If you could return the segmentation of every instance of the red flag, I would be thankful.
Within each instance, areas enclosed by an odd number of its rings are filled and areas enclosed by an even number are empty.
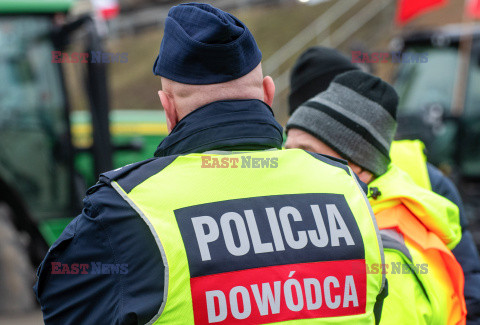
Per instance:
[[[115,18],[119,14],[120,10],[119,3],[118,5],[118,0],[91,0],[93,5],[95,9],[104,20],[107,20]]]
[[[399,0],[397,5],[397,9],[396,20],[398,24],[402,25],[413,18],[421,14],[438,7],[445,5],[449,0]],[[474,2],[478,2],[477,0]]]
[[[468,16],[469,16],[472,18],[480,18],[480,0],[469,0],[466,7],[467,12],[466,12]]]

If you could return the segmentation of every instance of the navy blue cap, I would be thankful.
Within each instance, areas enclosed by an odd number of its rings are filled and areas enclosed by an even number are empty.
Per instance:
[[[237,79],[249,73],[260,63],[262,55],[253,36],[246,26],[238,19],[232,15],[207,4],[195,3],[189,3],[172,7],[166,20],[164,35],[160,48],[160,52],[154,64],[153,70],[154,74],[183,84],[212,84],[225,82]]]

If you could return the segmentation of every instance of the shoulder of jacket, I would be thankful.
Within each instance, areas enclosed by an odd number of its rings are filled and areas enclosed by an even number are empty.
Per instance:
[[[128,174],[140,166],[146,164],[155,158],[151,158],[146,160],[129,164],[119,168],[102,173],[99,177],[97,183],[89,188],[86,193],[87,196],[94,193],[102,187],[110,185],[112,181],[115,181]]]
[[[116,181],[126,176],[131,173],[135,170],[142,166],[147,164],[153,161],[158,158],[151,158],[149,159],[129,164],[119,168],[109,171],[100,174],[99,178],[99,182],[110,184],[112,181]]]
[[[111,186],[111,182],[117,182],[127,193],[145,180],[159,172],[172,163],[179,155],[174,155],[172,156],[162,157],[158,158],[156,157],[124,166],[101,174],[97,183],[87,191],[87,195],[95,192],[99,188],[103,186]]]

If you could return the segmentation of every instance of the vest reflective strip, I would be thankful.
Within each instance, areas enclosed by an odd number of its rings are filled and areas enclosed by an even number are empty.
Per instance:
[[[401,169],[409,174],[416,184],[426,189],[431,190],[431,185],[426,164],[427,161],[424,153],[425,147],[423,143],[419,140],[404,140],[400,141],[394,141],[391,146],[390,153],[390,157],[392,162]]]
[[[149,325],[153,324],[161,315],[165,307],[167,300],[168,295],[169,273],[169,268],[168,263],[164,249],[162,244],[153,226],[141,209],[137,207],[135,203],[130,199],[123,189],[119,186],[117,182],[112,182],[111,185],[128,204],[137,212],[147,225],[153,236],[158,247],[163,261],[164,267],[164,294],[162,303],[156,315],[146,324]]]

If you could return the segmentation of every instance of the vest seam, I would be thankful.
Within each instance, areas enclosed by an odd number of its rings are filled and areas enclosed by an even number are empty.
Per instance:
[[[167,302],[169,283],[169,270],[168,261],[162,244],[153,226],[146,215],[142,211],[125,192],[115,180],[111,185],[119,194],[139,215],[144,221],[147,225],[153,235],[163,261],[165,271],[164,274],[164,285],[163,300],[158,311],[147,324],[148,325],[152,324],[159,319],[163,312],[165,308]]]

